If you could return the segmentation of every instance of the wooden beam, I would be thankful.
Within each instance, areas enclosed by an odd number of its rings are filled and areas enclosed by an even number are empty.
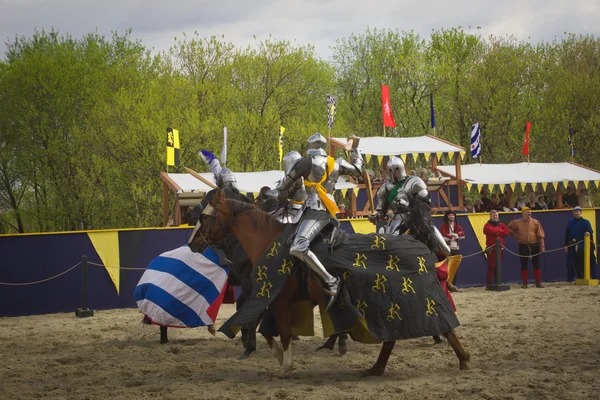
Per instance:
[[[169,216],[169,188],[167,182],[163,180],[162,185],[162,204],[163,212],[164,226],[168,226]]]
[[[460,154],[459,152],[456,156],[456,161],[455,165],[456,173],[456,177],[459,182],[458,187],[457,185],[458,199],[458,204],[459,210],[465,209],[464,208],[463,197],[463,184],[461,183],[462,179],[461,164]]]

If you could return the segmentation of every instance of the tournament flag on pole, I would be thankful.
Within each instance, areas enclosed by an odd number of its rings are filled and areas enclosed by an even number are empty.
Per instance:
[[[224,127],[224,133],[223,131],[224,137],[224,141],[222,150],[221,155],[221,163],[224,167],[226,165],[227,155],[227,127]]]
[[[480,130],[480,123],[476,123],[472,125],[471,136],[471,152],[472,158],[476,158],[480,156],[481,154]]]
[[[328,126],[329,130],[331,130],[333,126],[336,114],[336,110],[335,97],[332,95],[327,95],[327,102],[328,122]]]
[[[390,100],[390,94],[389,89],[386,85],[382,84],[381,86],[382,96],[382,105],[383,123],[384,127],[392,127],[390,128],[397,127],[393,117]]]
[[[280,170],[283,156],[283,136],[286,128],[282,126],[280,126],[279,138],[278,145],[279,154],[279,158]]]
[[[524,155],[529,156],[529,137],[531,129],[532,123],[528,121],[527,123],[526,121],[525,136],[525,140],[522,153]]]
[[[167,166],[179,166],[180,160],[180,148],[179,133],[177,129],[167,128],[167,145],[166,149],[167,153]]]
[[[572,127],[573,126],[569,125],[569,130],[568,143],[570,148],[570,152],[571,156],[577,155],[576,154],[573,144],[573,132]]]
[[[434,103],[433,99],[433,95],[431,92],[430,97],[430,114],[431,124],[431,128],[435,129],[436,125],[435,114]]]

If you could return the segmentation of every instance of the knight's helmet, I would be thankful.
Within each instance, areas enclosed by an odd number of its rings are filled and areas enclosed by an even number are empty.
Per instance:
[[[285,175],[289,174],[292,168],[297,161],[302,157],[300,153],[296,151],[291,151],[284,156],[282,160],[282,164]]]
[[[388,178],[394,183],[398,182],[406,177],[405,166],[402,160],[398,157],[395,156],[390,158],[387,164]]]
[[[219,188],[223,189],[228,188],[237,189],[237,182],[235,177],[232,171],[228,167],[223,167],[216,178],[216,183]]]
[[[306,154],[311,156],[316,155],[327,156],[326,148],[327,144],[327,139],[318,132],[308,138],[307,145],[308,150]]]
[[[210,169],[213,173],[215,182],[218,188],[222,189],[229,188],[237,188],[237,184],[236,179],[233,173],[229,168],[225,167],[221,167],[220,163],[216,156],[209,151],[205,150],[200,150],[200,156],[208,165]]]

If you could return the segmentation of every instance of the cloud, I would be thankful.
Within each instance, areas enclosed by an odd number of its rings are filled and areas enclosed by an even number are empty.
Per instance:
[[[12,40],[17,35],[31,36],[36,28],[49,30],[53,27],[63,33],[69,33],[76,37],[95,31],[108,36],[113,30],[122,33],[132,27],[133,37],[141,39],[146,46],[158,50],[167,50],[174,42],[173,38],[197,31],[203,37],[224,35],[226,40],[240,46],[250,45],[271,35],[276,39],[295,41],[299,45],[313,44],[320,57],[328,59],[336,40],[365,32],[367,27],[413,31],[427,38],[432,30],[457,27],[487,35],[507,36],[512,35],[518,39],[536,42],[562,36],[564,32],[599,35],[600,29],[597,22],[600,18],[600,3],[595,0],[510,0],[498,1],[434,0],[417,2],[410,0],[373,0],[369,1],[347,0],[257,0],[252,1],[234,0],[173,0],[169,1],[149,0],[103,0],[4,0],[0,8],[0,55],[5,53],[4,39]]]

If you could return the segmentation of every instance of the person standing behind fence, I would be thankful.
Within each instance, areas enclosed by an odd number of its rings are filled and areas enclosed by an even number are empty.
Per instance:
[[[545,235],[544,231],[539,221],[531,217],[531,210],[528,206],[521,209],[523,217],[519,219],[511,221],[507,227],[512,236],[518,240],[521,266],[522,283],[522,288],[528,288],[528,260],[532,259],[533,270],[537,288],[543,288],[541,281],[541,274],[539,258],[541,253],[545,251],[545,245],[544,241]]]
[[[459,241],[465,238],[464,230],[458,223],[456,220],[456,213],[450,210],[445,212],[444,221],[440,227],[440,232],[450,248],[450,256],[460,255],[460,250]],[[456,287],[457,277],[457,272],[456,270],[452,282],[448,280],[447,284],[450,291],[459,291]]]
[[[589,248],[593,249],[593,230],[590,222],[582,217],[582,207],[576,206],[573,210],[574,219],[568,222],[565,234],[565,253],[567,253],[567,282],[575,282],[575,274],[579,280],[584,278],[584,247],[582,242],[585,236],[589,235],[592,244]],[[593,255],[593,250],[590,253],[590,266],[595,266],[595,261]],[[593,273],[591,277],[595,279],[595,268],[591,268]]]
[[[492,210],[490,213],[490,220],[484,225],[483,232],[486,237],[486,252],[488,260],[488,269],[486,283],[486,290],[488,290],[492,282],[496,266],[497,254],[498,249],[495,247],[497,238],[499,238],[501,247],[500,250],[500,258],[503,259],[504,251],[504,241],[506,236],[509,236],[510,233],[506,225],[499,221],[499,215],[497,210]],[[495,283],[499,284],[502,282],[497,282]]]

